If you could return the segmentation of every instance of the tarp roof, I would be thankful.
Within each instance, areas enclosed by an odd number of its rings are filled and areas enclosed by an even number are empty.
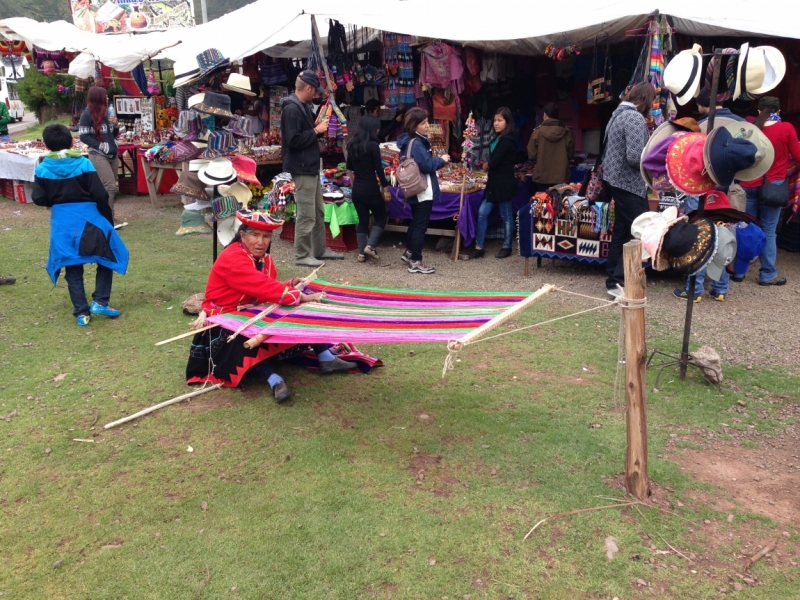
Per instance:
[[[563,46],[574,44],[590,45],[598,33],[606,33],[618,40],[627,29],[640,26],[654,9],[671,16],[680,33],[702,36],[723,35],[755,35],[769,37],[800,38],[800,1],[782,3],[778,17],[771,11],[755,9],[753,0],[574,0],[567,3],[534,4],[527,0],[497,0],[474,11],[461,0],[351,0],[335,3],[318,0],[257,0],[251,4],[208,23],[191,28],[141,34],[99,35],[81,31],[67,22],[41,23],[25,18],[0,20],[0,33],[51,50],[85,51],[113,68],[125,71],[150,58],[183,59],[193,57],[209,47],[216,47],[233,61],[287,41],[290,24],[302,14],[311,14],[365,27],[429,38],[449,39],[495,51],[522,54],[541,54],[548,42]]]

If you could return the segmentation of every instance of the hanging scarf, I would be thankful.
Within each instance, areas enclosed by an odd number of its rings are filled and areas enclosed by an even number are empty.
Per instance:
[[[779,113],[771,113],[767,119],[767,121],[780,122],[782,121],[781,117]]]

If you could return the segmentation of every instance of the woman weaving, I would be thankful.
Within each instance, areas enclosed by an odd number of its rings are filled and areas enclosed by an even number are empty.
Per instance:
[[[305,294],[296,288],[302,279],[294,278],[286,282],[278,282],[276,267],[269,253],[272,232],[284,223],[270,218],[268,214],[239,210],[236,215],[241,224],[233,240],[222,252],[210,271],[202,308],[208,316],[234,312],[244,305],[269,305],[296,306],[302,303],[322,301],[325,293]],[[319,371],[324,374],[349,371],[359,368],[360,364],[340,359],[331,350],[332,346],[327,344],[303,345],[263,343],[251,349],[245,347],[242,340],[228,341],[229,331],[219,327],[196,334],[192,343],[186,374],[188,383],[220,383],[230,387],[237,387],[245,373],[251,368],[258,372],[271,386],[275,400],[280,403],[288,399],[291,394],[285,382],[273,369],[268,358],[285,359],[298,357],[311,347],[318,361]]]

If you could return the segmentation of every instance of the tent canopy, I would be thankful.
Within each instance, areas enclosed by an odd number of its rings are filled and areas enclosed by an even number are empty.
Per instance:
[[[781,19],[767,11],[753,10],[753,0],[573,0],[569,14],[558,4],[532,5],[529,0],[495,0],[490,12],[470,13],[462,0],[385,0],[381,1],[349,0],[338,8],[318,0],[257,0],[252,3],[208,23],[189,28],[141,34],[101,35],[85,32],[66,22],[41,23],[25,18],[13,18],[0,21],[0,35],[23,40],[49,50],[66,50],[86,53],[115,69],[129,71],[149,58],[168,58],[174,60],[192,58],[209,47],[216,47],[233,61],[286,42],[299,35],[295,21],[302,15],[315,15],[378,30],[391,31],[422,37],[452,40],[493,51],[521,54],[541,54],[547,44],[590,46],[598,34],[607,34],[613,39],[620,39],[627,29],[641,26],[653,10],[673,17],[675,25],[681,33],[700,36],[727,35],[800,38],[796,24],[800,16],[800,2],[782,7]],[[311,37],[308,31],[302,39]]]

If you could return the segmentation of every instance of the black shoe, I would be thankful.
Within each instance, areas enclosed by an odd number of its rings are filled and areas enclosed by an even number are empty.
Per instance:
[[[765,281],[759,281],[759,286],[781,286],[786,285],[787,281],[786,277],[777,277],[774,279],[769,281],[763,282]]]
[[[745,277],[743,276],[735,276],[733,275],[729,278],[734,282],[740,283],[743,282]]]
[[[288,387],[284,381],[281,381],[272,388],[274,398],[277,403],[282,403],[287,400],[291,397],[291,393]]]
[[[500,259],[505,258],[511,255],[511,248],[501,248],[501,250],[496,254],[496,258]]]
[[[333,361],[319,361],[320,373],[327,374],[338,372],[346,372],[351,370],[357,368],[357,364],[355,362],[345,361],[335,357]]]
[[[470,259],[477,259],[482,258],[485,254],[485,249],[483,248],[475,248],[471,251],[470,255]]]

